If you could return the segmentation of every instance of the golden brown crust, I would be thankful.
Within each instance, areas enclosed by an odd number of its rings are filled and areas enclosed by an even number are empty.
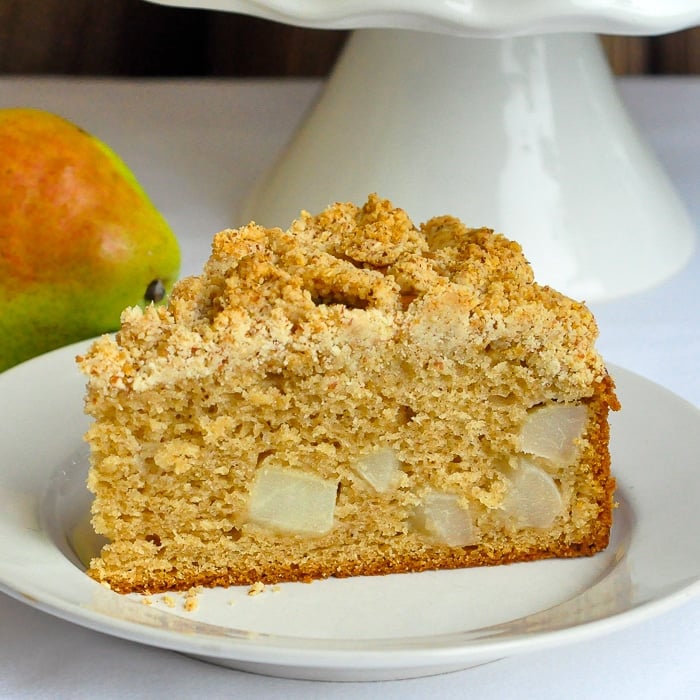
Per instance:
[[[79,362],[88,379],[86,411],[96,419],[88,434],[92,452],[89,485],[94,492],[93,524],[112,541],[92,563],[89,574],[118,591],[154,592],[212,586],[415,571],[593,554],[607,545],[612,517],[614,480],[610,474],[607,413],[618,408],[614,387],[594,346],[597,325],[585,306],[533,281],[532,272],[518,245],[486,229],[469,229],[452,217],[438,217],[416,229],[403,211],[372,195],[363,207],[338,203],[315,217],[305,213],[286,231],[251,225],[216,235],[203,276],[180,281],[167,307],[126,310],[118,337],[99,339]],[[505,502],[519,468],[518,434],[529,410],[554,404],[587,406],[585,431],[573,464],[537,463],[561,494],[563,510],[548,529],[518,526],[506,514]],[[271,532],[248,518],[249,489],[260,465],[272,463],[284,469],[301,470],[339,484],[332,531],[313,537]],[[413,525],[413,514],[430,493],[457,494],[478,536],[473,546],[447,546]],[[401,465],[392,487],[379,493],[353,467],[359,454],[381,448],[391,451]]]

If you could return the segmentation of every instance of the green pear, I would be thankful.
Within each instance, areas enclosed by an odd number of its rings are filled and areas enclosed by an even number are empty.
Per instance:
[[[124,162],[104,143],[59,116],[37,109],[0,109],[0,371],[52,349],[118,329],[121,312],[125,307],[160,302],[167,296],[179,272],[180,250],[173,232]]]

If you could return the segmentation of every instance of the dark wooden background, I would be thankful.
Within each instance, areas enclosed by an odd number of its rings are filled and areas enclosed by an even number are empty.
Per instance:
[[[161,6],[138,0],[0,0],[0,74],[160,76],[324,76],[330,70],[347,36],[345,32],[301,29],[236,14]],[[686,31],[652,38],[604,37],[603,42],[616,74],[700,74],[700,28]]]

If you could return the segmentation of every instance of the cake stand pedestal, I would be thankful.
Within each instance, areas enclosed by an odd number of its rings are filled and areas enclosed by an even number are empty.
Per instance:
[[[635,293],[660,283],[678,271],[689,258],[696,240],[692,224],[662,168],[628,117],[615,89],[613,77],[594,31],[616,30],[643,34],[680,28],[700,19],[700,7],[691,8],[686,0],[669,0],[662,9],[646,0],[631,7],[612,0],[585,8],[568,0],[540,3],[475,0],[467,8],[453,2],[376,0],[370,5],[359,0],[323,1],[167,0],[171,4],[239,11],[305,26],[356,28],[318,100],[276,165],[250,195],[241,220],[286,227],[303,207],[313,213],[338,200],[360,203],[373,191],[406,209],[415,222],[447,213],[460,217],[467,225],[491,227],[520,242],[538,280],[581,300],[600,301]]]
[[[500,39],[473,39],[402,30],[362,29],[354,33],[322,95],[278,163],[250,198],[244,215],[266,225],[287,226],[301,206],[315,213],[334,200],[362,201],[372,190],[404,207],[415,221],[446,213],[457,215],[469,225],[493,227],[520,242],[539,279],[579,299],[602,300],[642,290],[674,274],[689,257],[694,239],[691,223],[667,178],[620,103],[607,62],[595,36],[588,34],[530,36]]]

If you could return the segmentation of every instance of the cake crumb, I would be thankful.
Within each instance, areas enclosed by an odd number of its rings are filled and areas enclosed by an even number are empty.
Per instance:
[[[173,597],[169,595],[164,595],[161,599],[162,601],[166,606],[170,608],[174,608],[175,606],[175,601]]]
[[[256,596],[264,592],[266,585],[259,581],[250,586],[248,593],[249,596]]]
[[[277,593],[281,591],[282,589],[280,584],[276,584],[271,587],[272,592]]]
[[[190,589],[186,592],[184,600],[183,607],[186,612],[192,612],[196,611],[199,607],[199,593],[202,587],[198,586]]]
[[[142,604],[148,606],[152,605],[152,599],[148,597],[144,597],[143,599],[142,597]]]

